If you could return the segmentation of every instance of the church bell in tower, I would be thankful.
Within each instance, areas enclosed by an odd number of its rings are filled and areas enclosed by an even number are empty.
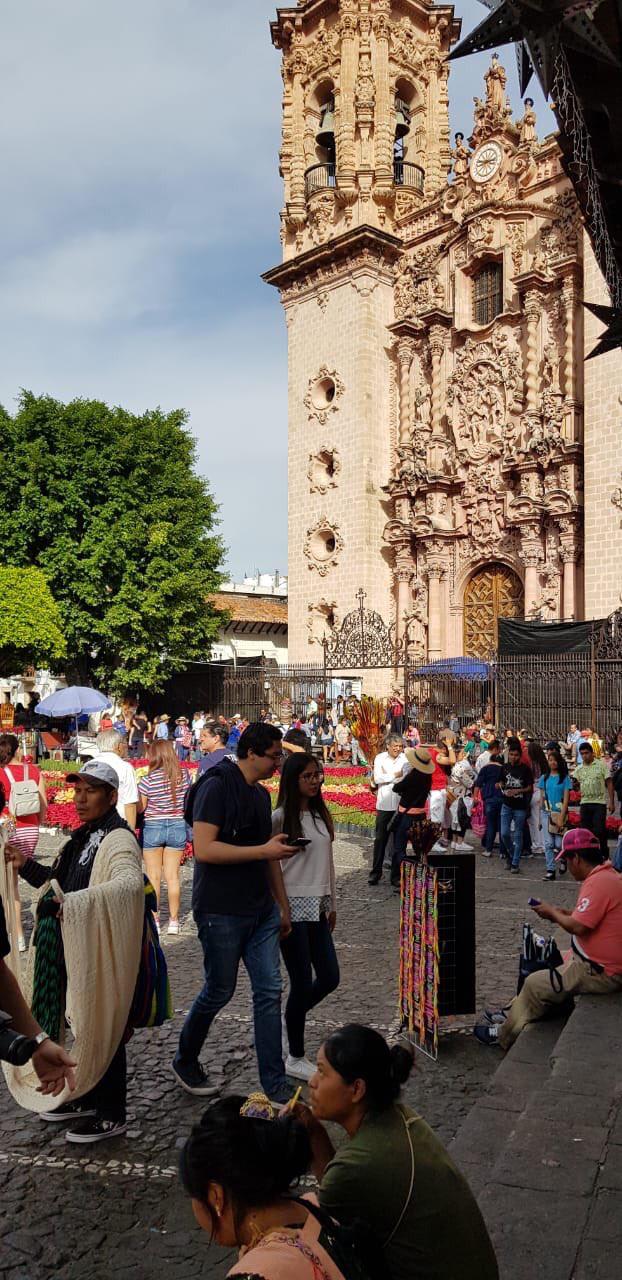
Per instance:
[[[396,97],[395,104],[395,137],[397,141],[401,141],[410,131],[410,125],[411,115],[410,110],[406,103]]]
[[[335,146],[334,113],[334,103],[331,98],[321,109],[320,127],[316,139],[317,144],[330,152],[334,152]]]

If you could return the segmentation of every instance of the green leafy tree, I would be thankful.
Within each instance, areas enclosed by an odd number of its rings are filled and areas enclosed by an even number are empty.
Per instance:
[[[0,558],[10,565],[36,565],[44,571],[61,611],[68,656],[66,674],[80,683],[96,683],[118,694],[141,690],[159,690],[167,678],[207,654],[222,619],[207,602],[219,583],[223,544],[213,531],[218,511],[205,480],[195,473],[195,445],[182,410],[165,413],[157,409],[138,416],[97,401],[76,400],[68,404],[24,392],[14,418],[0,408],[0,458],[4,496],[0,508]]]
[[[60,612],[42,572],[35,568],[0,567],[0,675],[19,674],[28,665],[49,666],[66,654],[66,645]]]

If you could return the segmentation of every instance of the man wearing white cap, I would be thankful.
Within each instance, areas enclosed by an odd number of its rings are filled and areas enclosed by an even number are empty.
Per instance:
[[[112,766],[95,758],[69,777],[75,786],[75,808],[82,823],[63,847],[51,869],[25,857],[13,845],[7,854],[23,879],[36,888],[50,887],[39,899],[34,939],[35,957],[32,1010],[48,1031],[54,1040],[63,1038],[65,999],[70,1004],[77,1062],[76,1101],[63,1101],[53,1110],[42,1110],[20,1079],[10,1086],[18,1103],[41,1112],[42,1120],[67,1124],[66,1140],[76,1143],[91,1143],[118,1136],[126,1131],[126,1029],[138,972],[144,915],[144,887],[140,850],[135,837],[117,811],[118,779]]]

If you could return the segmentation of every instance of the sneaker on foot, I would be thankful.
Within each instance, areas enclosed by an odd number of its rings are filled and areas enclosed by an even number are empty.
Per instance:
[[[555,870],[546,871],[543,881],[555,881],[556,877],[556,873]]]
[[[507,1014],[504,1009],[494,1010],[485,1009],[483,1015],[486,1021],[489,1025],[500,1025],[506,1020]]]
[[[169,935],[174,935],[179,934],[180,930],[180,925],[178,919],[170,919],[168,925],[168,929],[167,931]]]
[[[565,859],[561,859],[559,863],[559,871],[560,875],[566,874],[567,870],[567,863]]]
[[[510,872],[513,874],[518,874],[520,873],[520,869],[518,865],[510,865]]]
[[[467,842],[461,841],[453,844],[452,843],[451,850],[457,852],[472,852],[472,847]]]
[[[90,1119],[86,1119],[67,1131],[65,1137],[68,1142],[75,1143],[88,1143],[97,1142],[122,1136],[127,1130],[126,1121],[96,1118]]]
[[[96,1116],[96,1110],[87,1106],[83,1106],[79,1099],[75,1102],[69,1102],[63,1103],[53,1110],[46,1112],[39,1113],[39,1119],[47,1123],[57,1123],[82,1119],[92,1118]]]
[[[498,1044],[498,1025],[478,1024],[473,1029],[474,1035],[481,1044],[488,1045]]]
[[[172,1064],[172,1070],[179,1084],[189,1093],[197,1096],[208,1097],[213,1096],[219,1092],[219,1087],[209,1084],[207,1073],[199,1062],[192,1064],[181,1064],[176,1058]]]
[[[487,850],[483,848],[482,848],[480,852],[485,858],[491,858],[492,856],[492,851]]]
[[[306,1082],[310,1080],[312,1076],[316,1074],[316,1066],[305,1056],[299,1058],[295,1058],[289,1053],[285,1062],[285,1071],[286,1075]]]

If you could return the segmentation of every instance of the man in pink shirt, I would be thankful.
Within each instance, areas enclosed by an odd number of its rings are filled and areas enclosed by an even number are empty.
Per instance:
[[[541,1018],[550,1005],[562,1003],[570,996],[581,993],[598,994],[622,991],[622,876],[616,872],[610,861],[603,862],[598,838],[587,829],[577,828],[565,834],[557,860],[565,859],[570,873],[579,886],[577,901],[572,912],[541,902],[533,908],[538,916],[560,926],[571,935],[571,948],[557,972],[561,980],[560,990],[554,988],[549,970],[535,972],[527,978],[521,992],[505,1010],[489,1014],[489,1024],[474,1027],[475,1036],[484,1044],[498,1044],[507,1051],[527,1023]]]

